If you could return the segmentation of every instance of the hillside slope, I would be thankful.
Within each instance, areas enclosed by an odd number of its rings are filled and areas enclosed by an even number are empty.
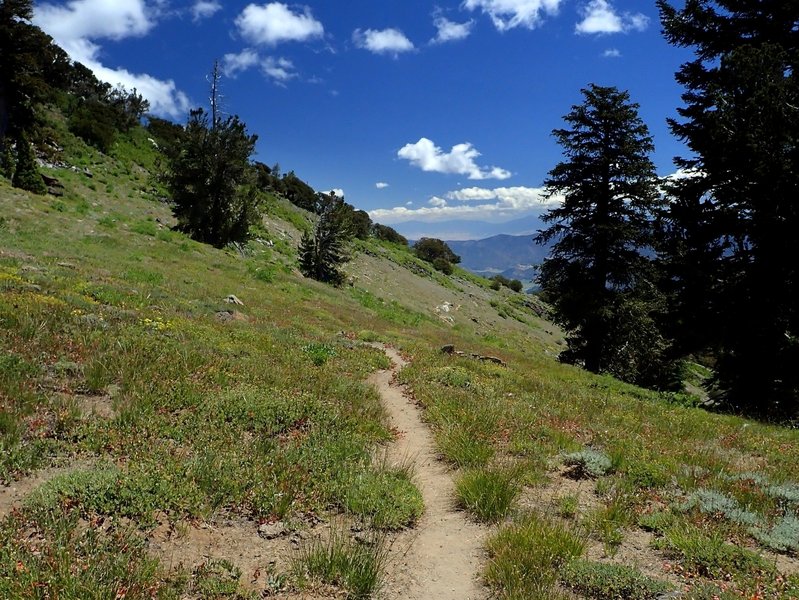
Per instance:
[[[151,178],[156,152],[141,129],[132,131],[105,156],[73,139],[64,147],[69,167],[47,170],[64,184],[64,196],[30,196],[0,181],[0,480],[0,598],[130,598],[363,597],[382,593],[389,597],[424,597],[432,577],[447,575],[470,582],[476,595],[515,598],[651,598],[678,589],[687,598],[795,598],[798,593],[799,432],[694,409],[688,397],[649,392],[557,363],[560,332],[540,317],[543,308],[525,295],[494,291],[464,270],[446,278],[398,247],[370,240],[354,244],[349,284],[337,289],[304,278],[296,271],[296,242],[311,218],[282,199],[269,197],[263,227],[245,248],[216,250],[170,230],[171,214]],[[421,575],[415,539],[429,518],[479,521],[484,550],[474,550],[471,574],[444,560],[433,574]],[[400,428],[374,383],[379,375],[404,398],[397,410],[414,411],[424,432],[417,438]],[[438,455],[391,455],[404,438],[434,440]],[[423,483],[432,467],[451,483],[449,494]],[[389,355],[376,342],[397,350],[407,364],[391,379]],[[442,557],[460,552],[454,529],[444,530]]]

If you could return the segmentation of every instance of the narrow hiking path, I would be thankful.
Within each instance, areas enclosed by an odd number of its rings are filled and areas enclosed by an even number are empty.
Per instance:
[[[378,389],[394,427],[399,433],[398,439],[389,449],[389,459],[393,462],[411,461],[414,465],[415,481],[424,497],[425,511],[415,528],[400,535],[393,544],[382,595],[390,600],[399,599],[479,600],[489,595],[479,578],[485,558],[483,545],[488,529],[468,520],[464,513],[455,509],[455,486],[449,469],[438,458],[430,428],[422,421],[419,409],[394,381],[394,376],[407,362],[396,350],[382,345],[374,345],[386,353],[392,362],[392,369],[373,374],[368,381]]]

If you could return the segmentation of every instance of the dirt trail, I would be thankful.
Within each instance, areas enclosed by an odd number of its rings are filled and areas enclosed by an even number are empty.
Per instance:
[[[475,600],[488,597],[488,592],[478,579],[485,557],[482,545],[488,532],[486,528],[467,520],[466,516],[454,507],[454,482],[445,464],[438,460],[430,428],[422,421],[418,408],[393,380],[394,375],[407,363],[395,349],[379,346],[393,362],[392,370],[375,373],[369,380],[378,389],[393,425],[401,434],[389,451],[389,459],[395,462],[412,461],[415,466],[415,481],[422,492],[425,504],[425,512],[414,530],[403,534],[394,542],[382,595],[390,600],[399,599]]]

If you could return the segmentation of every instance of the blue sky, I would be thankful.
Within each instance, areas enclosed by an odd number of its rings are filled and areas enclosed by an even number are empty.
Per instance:
[[[92,68],[101,79],[139,89],[151,102],[154,112],[184,123],[189,107],[208,105],[207,76],[215,59],[219,59],[226,74],[222,84],[224,110],[240,116],[259,137],[257,159],[295,172],[318,190],[342,190],[347,201],[412,238],[427,234],[448,239],[474,238],[497,232],[524,233],[536,228],[535,217],[547,208],[539,190],[547,173],[562,157],[551,135],[571,105],[581,101],[580,89],[593,82],[629,90],[656,141],[655,163],[662,176],[673,172],[672,157],[685,151],[668,132],[665,118],[674,116],[681,101],[672,74],[690,54],[667,45],[662,38],[654,1],[626,0],[333,0],[298,3],[200,0],[53,0],[35,3],[35,21],[77,60]]]

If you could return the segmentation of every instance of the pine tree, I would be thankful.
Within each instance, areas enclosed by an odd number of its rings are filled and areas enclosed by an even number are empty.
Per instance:
[[[348,232],[341,227],[341,222],[337,219],[334,208],[330,207],[322,212],[312,232],[303,234],[299,248],[299,256],[300,270],[306,276],[324,282],[339,286],[343,281],[344,275],[340,267],[348,258],[345,248]]]
[[[38,194],[43,195],[47,193],[47,188],[38,170],[34,153],[32,148],[25,135],[21,134],[17,141],[16,147],[17,155],[16,166],[12,180],[12,186]]]
[[[680,67],[675,79],[686,88],[683,107],[677,110],[682,119],[669,121],[673,132],[685,143],[693,155],[675,162],[691,176],[677,180],[671,187],[668,220],[670,269],[677,294],[676,334],[684,350],[712,349],[718,355],[717,378],[731,408],[778,416],[795,416],[799,405],[799,282],[796,275],[799,262],[799,209],[799,35],[799,3],[780,0],[741,2],[737,0],[688,0],[679,11],[664,0],[658,2],[666,38],[674,45],[695,48],[696,58]]]
[[[254,151],[257,137],[248,135],[244,124],[235,116],[222,119],[217,110],[217,101],[213,101],[214,111],[211,122],[203,109],[192,110],[185,131],[176,141],[168,156],[169,168],[164,180],[172,196],[173,212],[178,221],[177,228],[199,241],[221,247],[233,242],[244,242],[248,237],[250,228],[257,220],[259,214],[255,189],[255,177],[249,159]],[[214,97],[217,89],[215,75]]]
[[[584,102],[574,106],[564,118],[569,127],[553,131],[566,157],[550,173],[545,185],[549,197],[563,196],[562,204],[546,213],[542,220],[550,225],[535,238],[540,245],[555,240],[551,255],[542,267],[538,280],[559,322],[568,332],[568,349],[561,357],[568,362],[582,362],[592,372],[608,372],[630,381],[653,385],[661,383],[663,357],[666,347],[654,320],[658,297],[654,283],[654,266],[644,252],[654,246],[653,213],[659,205],[658,180],[649,154],[655,149],[647,128],[638,115],[638,105],[630,102],[628,93],[613,88],[592,85],[582,91]]]

